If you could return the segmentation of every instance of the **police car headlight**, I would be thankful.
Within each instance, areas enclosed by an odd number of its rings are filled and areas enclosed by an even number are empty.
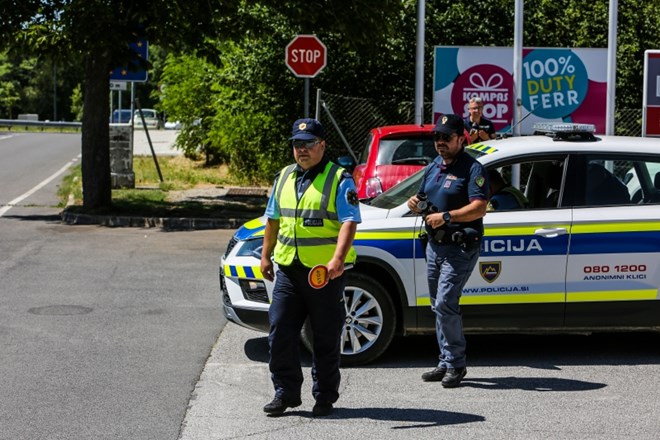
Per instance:
[[[236,254],[238,256],[251,256],[260,259],[261,257],[261,253],[263,245],[263,238],[259,239],[254,239],[248,240],[242,243]]]

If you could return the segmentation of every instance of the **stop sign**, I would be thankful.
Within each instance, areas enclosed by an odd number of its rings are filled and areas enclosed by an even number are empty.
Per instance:
[[[286,46],[285,55],[285,62],[287,66],[297,77],[310,78],[314,77],[326,66],[327,56],[327,50],[324,44],[314,35],[298,35]]]

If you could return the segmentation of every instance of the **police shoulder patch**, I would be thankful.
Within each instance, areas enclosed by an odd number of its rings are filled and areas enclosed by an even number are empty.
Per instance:
[[[347,200],[351,205],[355,206],[359,205],[359,200],[357,194],[355,190],[349,190],[347,193]]]
[[[477,186],[482,187],[485,183],[485,178],[482,176],[477,176],[475,179],[475,184],[476,182]]]

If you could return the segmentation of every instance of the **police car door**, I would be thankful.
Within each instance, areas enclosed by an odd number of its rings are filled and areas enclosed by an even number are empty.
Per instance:
[[[580,195],[576,202],[568,263],[566,323],[567,327],[599,327],[603,328],[660,326],[660,302],[658,292],[660,282],[660,185],[656,188],[655,183],[660,183],[660,156],[623,154],[610,155],[600,154],[589,154],[581,157],[579,161],[572,161],[579,170],[574,175],[582,177],[576,182],[576,194]]]
[[[566,155],[547,157],[536,157],[514,163],[496,164],[486,164],[487,168],[497,167],[507,182],[511,182],[512,170],[519,170],[520,188],[526,197],[528,205],[519,209],[490,210],[484,219],[485,233],[480,258],[463,292],[461,303],[466,327],[523,329],[530,327],[555,327],[563,325],[565,302],[565,280],[571,216],[571,209],[561,207],[562,188]]]

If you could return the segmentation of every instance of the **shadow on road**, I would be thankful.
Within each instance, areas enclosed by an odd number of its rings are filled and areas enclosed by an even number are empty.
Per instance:
[[[651,365],[660,364],[660,334],[651,332],[642,333],[603,333],[588,335],[467,335],[468,366],[480,367],[493,366],[524,366],[535,369],[552,370],[562,370],[561,366],[572,365]],[[364,367],[392,368],[431,367],[437,362],[438,350],[436,339],[432,336],[411,336],[395,338],[387,351],[378,360]],[[521,383],[513,386],[509,380],[514,378],[501,378],[497,383],[482,384],[483,387],[497,387],[521,389],[540,389],[549,388],[553,390],[584,389],[595,384],[571,384],[561,383],[549,384]],[[269,358],[267,336],[247,339],[244,349],[247,357],[253,361],[267,363]],[[301,345],[300,349],[302,364],[307,367],[312,360],[309,354]]]
[[[422,428],[453,425],[486,421],[484,417],[478,415],[437,410],[429,409],[397,408],[380,408],[376,407],[354,408],[349,408],[337,407],[336,410],[328,419],[366,419],[390,422],[409,422],[416,423],[415,425],[395,426],[391,429],[401,429]],[[288,411],[283,416],[313,417],[311,411]]]
[[[24,221],[33,221],[49,223],[61,223],[61,216],[58,214],[53,214],[39,215],[33,214],[35,215],[5,215],[1,218],[10,219]]]
[[[496,390],[503,390],[512,389],[528,391],[546,391],[550,392],[583,391],[588,391],[603,388],[608,385],[602,383],[588,382],[577,380],[546,377],[540,377],[536,378],[530,377],[514,377],[501,377],[479,378],[466,377],[461,384],[461,386],[483,389]]]

